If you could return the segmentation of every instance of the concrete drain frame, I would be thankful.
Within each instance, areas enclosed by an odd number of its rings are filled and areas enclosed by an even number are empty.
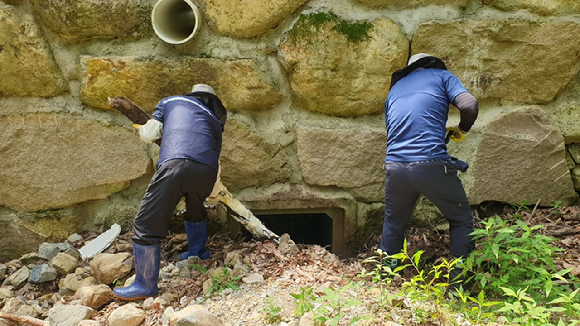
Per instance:
[[[346,254],[343,233],[344,235],[344,210],[340,208],[314,208],[292,209],[282,209],[260,210],[252,210],[253,214],[260,219],[261,216],[292,215],[324,214],[332,220],[331,238],[332,238],[330,245],[329,251],[337,255],[342,256]],[[289,232],[280,232],[284,234]],[[269,225],[265,224],[267,228]],[[299,242],[293,238],[294,241]]]

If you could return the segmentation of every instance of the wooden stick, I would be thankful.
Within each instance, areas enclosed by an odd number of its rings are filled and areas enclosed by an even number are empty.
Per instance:
[[[224,205],[229,215],[244,226],[253,236],[259,239],[267,239],[272,240],[278,243],[280,237],[264,226],[262,222],[252,214],[252,212],[233,196],[221,182],[219,182],[220,190],[218,195],[213,201],[218,202]],[[117,98],[109,98],[109,103],[111,107],[124,115],[131,121],[136,124],[145,124],[150,118],[150,116],[130,100],[122,96]],[[155,142],[160,146],[160,140]]]
[[[115,98],[108,98],[110,106],[124,115],[133,123],[142,125],[146,123],[150,118],[150,116],[131,101],[129,99],[122,97]]]
[[[16,322],[30,324],[28,325],[39,326],[49,326],[49,323],[39,319],[27,316],[14,315],[6,312],[0,311],[0,318]]]
[[[150,118],[151,117],[138,106],[128,99],[123,97],[118,97],[116,98],[108,98],[110,106],[124,115],[132,122],[135,124],[143,125],[147,123]],[[159,139],[155,141],[160,147],[162,141]]]

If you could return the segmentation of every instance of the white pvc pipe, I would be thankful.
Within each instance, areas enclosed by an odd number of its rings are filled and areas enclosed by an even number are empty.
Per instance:
[[[197,6],[190,0],[159,0],[153,8],[151,16],[153,28],[156,34],[164,41],[171,44],[181,44],[190,40],[198,31],[200,24],[200,14]]]

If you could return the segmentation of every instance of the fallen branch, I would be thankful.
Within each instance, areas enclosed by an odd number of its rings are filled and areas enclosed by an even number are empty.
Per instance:
[[[560,237],[568,235],[574,235],[580,233],[580,227],[578,227],[574,228],[569,226],[565,226],[560,228],[550,230],[549,228],[547,231],[548,235],[552,236],[553,237]]]
[[[272,240],[278,243],[280,237],[264,226],[260,220],[254,216],[252,212],[248,209],[230,193],[224,185],[219,182],[220,190],[218,196],[212,201],[222,203],[226,208],[228,214],[235,220],[241,224],[257,239],[267,239]],[[114,109],[126,116],[129,120],[136,124],[145,124],[151,117],[129,99],[122,97],[116,98],[109,98],[109,105]],[[159,140],[155,142],[160,145],[161,141]]]
[[[29,325],[38,326],[49,326],[49,323],[39,319],[28,316],[25,316],[15,315],[1,311],[0,312],[0,319],[4,319],[20,323],[24,323]]]

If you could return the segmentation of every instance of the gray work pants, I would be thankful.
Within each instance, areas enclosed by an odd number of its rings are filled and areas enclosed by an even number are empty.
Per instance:
[[[134,221],[134,229],[135,233],[132,239],[135,244],[148,246],[159,244],[167,235],[174,211],[181,198],[185,196],[186,211],[183,217],[185,221],[198,222],[207,219],[207,211],[203,203],[210,194],[217,178],[217,170],[207,165],[187,159],[172,159],[162,164],[154,176],[141,202],[140,208]]]
[[[406,229],[416,202],[421,194],[433,202],[441,211],[449,222],[450,244],[449,250],[454,257],[466,257],[474,249],[474,242],[470,234],[473,230],[473,219],[470,206],[460,180],[457,175],[458,168],[457,160],[449,159],[437,160],[408,163],[401,163],[386,161],[385,166],[386,173],[385,192],[385,212],[382,239],[379,247],[385,252],[392,255],[402,251]]]

